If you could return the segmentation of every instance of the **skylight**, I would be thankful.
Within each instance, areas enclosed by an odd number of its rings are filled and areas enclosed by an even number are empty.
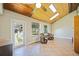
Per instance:
[[[39,8],[41,8],[41,3],[36,3],[36,7]]]
[[[49,7],[52,11],[53,12],[55,13],[56,11],[56,9],[52,3]]]
[[[59,14],[60,13],[56,13],[55,15],[50,18],[50,20],[52,20],[58,16]]]

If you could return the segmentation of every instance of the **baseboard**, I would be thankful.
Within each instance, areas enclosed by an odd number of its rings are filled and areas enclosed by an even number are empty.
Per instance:
[[[26,46],[31,45],[39,42],[41,41],[34,41],[36,42],[31,42],[25,45],[28,45]]]
[[[39,42],[41,41],[35,41],[37,42],[33,42],[28,45],[34,44]]]
[[[59,37],[53,36],[56,38],[68,39],[73,39],[70,37]]]

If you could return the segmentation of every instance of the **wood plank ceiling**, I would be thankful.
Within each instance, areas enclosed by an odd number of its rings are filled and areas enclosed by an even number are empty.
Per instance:
[[[52,23],[59,19],[67,14],[68,14],[68,4],[54,4],[54,5],[56,9],[58,11],[55,13],[54,13],[49,9],[49,5],[51,4],[41,4],[46,8],[46,12],[43,8],[36,8],[33,13],[32,17],[37,19],[37,18],[42,21],[46,21],[47,22]],[[55,15],[57,12],[61,15],[59,15],[59,16],[52,20],[48,20],[51,19],[49,18]]]
[[[32,15],[32,8],[28,6],[23,4],[19,4],[18,2],[18,4],[14,3],[6,3],[5,5],[4,3],[4,8],[18,13],[31,17]]]
[[[57,11],[58,12],[54,13],[49,9],[49,5],[51,5],[46,3],[41,5],[43,6],[40,8],[36,8],[35,4],[28,4],[16,3],[18,4],[14,3],[4,3],[4,8],[10,10],[24,15],[27,16],[34,18],[38,20],[50,23],[53,23],[66,15],[71,11],[69,10],[73,10],[69,7],[71,7],[71,4],[65,3],[55,3],[53,4]],[[50,17],[54,16],[56,13],[59,13],[59,17],[58,15],[55,19],[51,20],[50,21]],[[75,10],[75,9],[74,8],[74,10]]]

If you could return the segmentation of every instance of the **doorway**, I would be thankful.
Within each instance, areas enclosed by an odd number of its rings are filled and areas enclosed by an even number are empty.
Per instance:
[[[22,46],[26,45],[25,44],[25,22],[21,20],[13,20],[12,23],[12,34],[13,46],[15,48]]]

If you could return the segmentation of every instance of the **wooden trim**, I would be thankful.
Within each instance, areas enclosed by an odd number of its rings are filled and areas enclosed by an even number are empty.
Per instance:
[[[75,16],[74,19],[74,48],[75,52],[79,53],[79,16]]]

